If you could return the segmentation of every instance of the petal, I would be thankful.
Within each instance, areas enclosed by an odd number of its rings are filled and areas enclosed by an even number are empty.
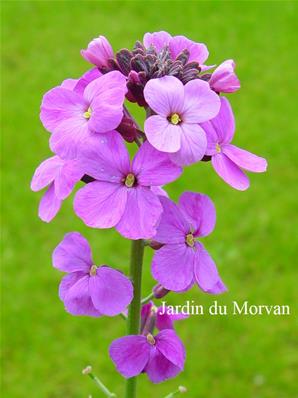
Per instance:
[[[174,377],[183,370],[181,369],[166,358],[165,358],[157,349],[151,352],[150,359],[147,366],[146,365],[145,371],[152,383],[158,383]]]
[[[218,113],[220,109],[220,98],[215,92],[210,89],[209,83],[202,80],[197,79],[188,82],[185,86],[185,94],[183,112],[182,118],[185,123],[201,123],[211,119],[215,117]]]
[[[207,293],[216,294],[221,293],[227,289],[218,292],[217,289],[222,285],[224,286],[221,280],[219,275],[215,264],[213,260],[202,244],[196,242],[196,249],[195,268],[194,266],[195,274],[195,278],[197,283],[202,290]]]
[[[145,120],[144,130],[147,138],[151,145],[160,151],[172,153],[172,152],[176,152],[180,149],[181,143],[181,138],[182,130],[180,125],[174,125],[168,122],[166,118],[158,115],[154,115]]]
[[[156,346],[159,352],[170,361],[177,366],[182,370],[184,366],[185,358],[186,355],[184,346],[182,342],[175,332],[174,330],[164,330],[160,332],[155,336]]]
[[[117,231],[126,238],[131,239],[150,239],[156,234],[156,230],[162,211],[162,207],[158,197],[149,188],[140,186],[136,188],[127,188],[127,201],[124,212],[119,222],[116,226]]]
[[[212,157],[212,165],[219,176],[228,184],[234,188],[241,191],[246,190],[249,186],[249,179],[237,165],[233,162],[223,153],[219,153]]]
[[[265,172],[267,168],[267,163],[266,159],[265,159],[245,150],[237,147],[233,145],[229,144],[230,145],[224,145],[222,149],[223,153],[238,166],[246,170],[253,172]]]
[[[181,146],[179,150],[175,153],[171,153],[170,157],[172,161],[181,166],[189,165],[194,163],[202,159],[205,154],[207,146],[207,141],[205,133],[203,129],[199,125],[195,124],[188,124],[184,123],[182,126],[181,142]]]
[[[180,35],[181,36],[174,36],[170,42],[169,46],[171,53],[172,59],[176,59],[181,52],[186,49],[189,51],[189,57],[188,62],[192,62],[194,61],[200,63],[198,64],[203,64],[207,60],[209,53],[207,48],[205,44],[201,43],[197,43],[190,40],[184,36]]]
[[[171,76],[165,76],[163,77],[149,80],[144,89],[144,96],[146,101],[152,110],[158,114],[167,117],[174,113],[181,113],[183,109],[184,95],[184,87],[182,82],[175,77]]]
[[[54,184],[52,183],[49,187],[48,189],[43,196],[39,204],[39,207],[38,214],[41,219],[46,222],[50,222],[56,215],[60,209],[62,202],[62,200],[58,199],[56,195],[55,194]]]
[[[89,288],[92,301],[97,310],[104,315],[112,316],[120,314],[130,303],[133,297],[133,287],[131,281],[124,275],[118,271],[106,266],[102,266],[98,268],[95,276],[91,276],[89,282]]]
[[[55,249],[52,256],[53,266],[61,271],[66,272],[74,272],[78,271],[89,272],[90,268],[93,263],[91,251],[88,241],[78,232],[72,232],[65,235],[64,238],[58,245]]]
[[[173,329],[174,327],[173,322],[171,318],[171,316],[166,313],[162,313],[162,310],[160,306],[158,309],[156,320],[156,328],[161,331],[161,330],[168,329]]]
[[[186,244],[171,244],[163,246],[160,250],[155,251],[152,263],[152,277],[167,289],[175,291],[180,291],[191,285],[193,279],[194,273],[193,269],[194,265],[195,251],[191,248],[186,246]]]
[[[163,207],[163,211],[161,219],[158,228],[157,233],[154,237],[154,240],[163,243],[173,244],[185,242],[185,235],[189,232],[190,226],[185,219],[183,214],[175,203],[169,199],[165,197],[159,197],[160,200]]]
[[[36,170],[33,176],[31,183],[31,189],[34,191],[38,191],[42,189],[51,183],[55,178],[63,164],[63,162],[58,156],[54,156],[52,157],[47,159],[40,164]]]
[[[81,95],[83,95],[85,89],[89,83],[101,76],[102,76],[102,73],[96,67],[92,69],[87,71],[81,78],[77,80],[77,83],[74,88],[74,91],[80,94]]]
[[[93,145],[82,150],[79,157],[80,167],[84,170],[86,174],[100,181],[107,181],[117,183],[121,183],[123,178],[130,171],[130,163],[129,154],[122,138],[115,130],[100,137]]]
[[[96,181],[88,184],[77,192],[74,202],[74,208],[75,212],[84,222],[87,225],[94,228],[110,228],[116,225],[122,216],[127,202],[127,190],[120,185],[107,182],[102,182]]]
[[[86,88],[84,92],[84,97],[87,102],[91,103],[95,97],[104,95],[107,99],[111,90],[120,90],[119,94],[120,98],[116,99],[116,103],[122,102],[124,101],[124,97],[127,91],[126,84],[126,78],[123,74],[118,71],[111,71],[92,81]]]
[[[158,32],[150,33],[146,33],[143,38],[143,42],[145,47],[148,48],[153,45],[158,53],[159,52],[167,45],[168,45],[172,37],[168,32],[164,31],[160,31]]]
[[[78,94],[68,89],[61,87],[55,87],[49,91],[45,94],[42,101],[41,108],[40,118],[43,124],[46,129],[52,132],[58,127],[60,123],[71,118],[75,118],[84,113],[87,105],[83,98]]]
[[[132,165],[132,169],[134,173],[137,177],[138,183],[143,186],[157,186],[169,183],[177,179],[182,173],[182,169],[176,165],[169,159],[169,155],[165,153],[156,150],[149,142],[145,142],[139,149],[134,158]]]
[[[169,198],[169,196],[165,189],[161,188],[163,187],[157,186],[153,186],[152,185],[151,190],[155,195],[159,196],[163,196]]]
[[[61,168],[55,179],[55,192],[56,196],[60,199],[64,199],[69,196],[73,189],[76,183],[82,178],[85,173],[82,170],[78,161],[76,160],[71,160],[63,162],[65,163]]]
[[[66,79],[61,83],[60,87],[73,91],[78,82],[79,79],[74,79],[68,78],[70,79]]]
[[[66,310],[73,315],[82,315],[89,316],[98,317],[102,315],[98,310],[96,310],[92,302],[89,292],[89,275],[85,275],[69,288],[68,292],[65,295],[63,299]]]
[[[185,192],[180,196],[179,203],[179,208],[184,212],[186,217],[191,225],[194,231],[194,235],[203,237],[209,235],[213,230],[215,226],[216,220],[216,210],[214,205],[211,199],[207,195],[190,192]]]
[[[114,340],[110,346],[109,350],[109,354],[117,369],[124,377],[129,378],[137,375],[141,373],[145,367],[149,359],[150,353],[150,347],[145,336],[137,335],[130,335]]]
[[[217,92],[221,92],[230,93],[237,91],[240,87],[240,83],[234,71],[235,67],[235,62],[231,59],[225,61],[216,68],[212,74],[209,83],[210,87]]]
[[[65,297],[67,294],[70,288],[80,279],[86,275],[86,273],[82,272],[78,271],[80,272],[73,272],[64,276],[61,281],[59,287],[59,297],[61,301],[64,301]]]

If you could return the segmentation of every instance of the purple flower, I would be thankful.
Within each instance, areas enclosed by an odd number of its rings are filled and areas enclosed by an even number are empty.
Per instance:
[[[83,95],[84,91],[88,84],[92,82],[94,80],[102,76],[102,73],[97,69],[99,68],[93,68],[89,70],[86,73],[78,79],[74,79],[70,78],[63,81],[60,87],[76,92],[81,95]]]
[[[52,220],[59,210],[64,199],[69,196],[76,182],[80,180],[84,174],[79,164],[76,160],[64,160],[56,156],[47,159],[39,165],[35,172],[31,182],[31,189],[34,191],[38,191],[48,186],[49,186],[42,198],[39,207],[39,216],[43,221],[48,222]]]
[[[40,117],[45,128],[52,132],[50,140],[50,146],[53,151],[63,158],[76,158],[80,149],[86,146],[91,146],[97,141],[98,137],[97,133],[105,133],[112,130],[118,126],[123,116],[123,104],[126,92],[126,79],[119,71],[113,71],[102,76],[94,80],[88,84],[82,93],[73,90],[62,86],[56,87],[46,93],[43,98]],[[68,81],[66,84],[72,83]]]
[[[221,96],[221,106],[219,114],[213,119],[201,125],[206,133],[208,143],[206,155],[212,157],[212,165],[216,172],[226,183],[239,190],[246,190],[249,186],[249,180],[248,178],[241,169],[244,169],[253,172],[262,172],[266,171],[267,165],[267,161],[263,158],[255,155],[247,151],[230,144],[233,138],[235,130],[235,125],[234,116],[229,101],[225,98]]]
[[[108,65],[108,60],[113,58],[114,56],[113,50],[111,45],[105,36],[100,36],[94,39],[88,44],[88,48],[85,50],[81,50],[81,55],[89,62],[95,65],[100,68],[107,67]]]
[[[187,165],[195,162],[201,159],[205,154],[207,143],[205,134],[203,129],[197,124],[213,118],[218,113],[220,106],[220,101],[218,95],[211,90],[207,82],[200,80],[193,80],[189,82],[184,86],[178,79],[172,76],[166,76],[161,78],[150,80],[146,85],[144,91],[145,98],[151,109],[157,114],[149,117],[145,123],[145,132],[149,142],[160,151],[170,153],[170,158],[176,163],[180,165]]]
[[[215,69],[210,78],[209,82],[210,86],[214,91],[218,92],[231,93],[237,91],[240,87],[240,83],[238,78],[234,71],[235,67],[235,64],[233,60],[226,60]]]
[[[172,59],[175,60],[179,54],[181,54],[183,50],[188,50],[189,54],[188,62],[198,62],[201,67],[202,65],[205,70],[203,63],[207,60],[209,53],[207,48],[205,44],[201,43],[196,43],[182,35],[173,37],[168,33],[164,31],[159,31],[161,32],[147,33],[144,35],[143,42],[146,48],[153,46],[157,52],[161,52],[167,45],[169,49]]]
[[[83,236],[76,232],[72,232],[65,235],[64,239],[56,248],[53,253],[53,266],[61,271],[68,273],[61,281],[59,289],[59,297],[64,303],[66,310],[73,315],[85,315],[98,317],[102,315],[113,316],[121,313],[131,302],[133,295],[133,289],[132,284],[128,278],[120,272],[105,265],[99,266],[94,265],[92,258],[91,250],[87,241]]]
[[[174,377],[183,370],[185,359],[185,350],[182,342],[172,329],[160,331],[154,338],[150,333],[146,336],[142,335],[130,335],[114,340],[109,348],[109,354],[117,369],[124,377],[129,378],[145,372],[153,383],[158,383],[170,378]]]
[[[147,142],[140,147],[131,164],[128,152],[120,135],[114,132],[110,132],[91,148],[84,152],[81,159],[81,166],[87,174],[97,180],[88,184],[77,192],[74,202],[74,208],[77,215],[89,226],[95,228],[108,228],[115,227],[119,233],[130,239],[149,239],[154,235],[162,212],[162,208],[159,198],[150,187],[156,187],[173,181],[179,177],[182,170],[168,159],[168,155],[157,151]]]
[[[158,330],[170,329],[174,329],[174,321],[180,320],[188,318],[188,315],[180,314],[172,314],[168,313],[168,309],[165,305],[164,309],[162,306],[156,307],[154,305],[152,301],[150,301],[150,302],[142,306],[141,313],[142,324],[143,322],[144,324],[146,320],[151,313],[151,311],[156,311],[156,321],[155,325]]]
[[[153,239],[165,245],[155,252],[152,263],[152,275],[159,283],[167,289],[175,291],[184,291],[190,289],[195,282],[200,288],[207,293],[216,294],[223,293],[226,289],[221,280],[214,262],[202,244],[195,239],[199,237],[204,237],[210,234],[214,228],[216,219],[215,208],[212,201],[206,195],[189,192],[186,192],[181,195],[178,205],[166,198],[162,197],[160,199],[164,209],[158,229],[157,234]]]

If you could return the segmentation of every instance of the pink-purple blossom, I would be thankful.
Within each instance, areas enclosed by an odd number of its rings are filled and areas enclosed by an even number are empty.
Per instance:
[[[200,80],[193,80],[189,82],[184,86],[181,81],[172,76],[166,76],[164,77],[150,80],[146,85],[144,91],[144,95],[147,102],[150,107],[156,114],[146,119],[144,128],[147,139],[157,150],[164,152],[170,153],[170,158],[176,163],[180,165],[187,165],[198,161],[204,156],[207,145],[206,136],[204,131],[198,124],[215,117],[219,111],[220,105],[220,101],[218,95],[211,90],[207,82]]]
[[[129,279],[119,271],[105,265],[96,266],[93,261],[90,247],[86,239],[76,231],[65,235],[64,239],[56,248],[53,253],[53,266],[59,270],[68,273],[63,278],[59,287],[59,297],[64,303],[66,310],[73,315],[84,315],[97,317],[102,315],[113,316],[119,314],[124,311],[131,301],[133,296],[133,286]]]
[[[114,55],[113,50],[111,45],[104,35],[99,37],[92,40],[88,45],[87,49],[81,51],[81,55],[89,62],[100,68],[107,67],[109,59],[113,59]]]
[[[185,350],[182,342],[173,330],[169,329],[161,330],[154,338],[151,333],[146,336],[142,335],[130,335],[119,338],[113,341],[109,350],[109,354],[117,369],[124,377],[129,378],[137,375],[143,372],[146,373],[150,380],[154,383],[159,383],[170,378],[174,377],[183,370],[185,359]]]
[[[219,114],[213,119],[201,125],[206,133],[208,145],[207,146],[206,155],[211,157],[212,166],[216,172],[226,183],[239,190],[246,190],[249,186],[249,179],[241,169],[258,173],[266,171],[267,165],[266,159],[262,158],[236,146],[231,144],[235,131],[235,124],[233,112],[229,102],[226,98],[221,97],[221,106]]]
[[[31,189],[34,191],[38,191],[43,189],[48,186],[48,188],[40,201],[38,214],[41,219],[46,222],[50,222],[55,216],[59,210],[64,199],[69,196],[73,189],[75,184],[81,179],[84,174],[79,164],[76,160],[63,160],[58,156],[54,156],[47,159],[40,164],[34,174],[31,183]]]
[[[74,202],[74,208],[77,215],[89,226],[95,228],[108,228],[115,227],[119,233],[130,239],[149,239],[155,234],[162,211],[162,207],[158,195],[150,188],[159,186],[173,181],[181,175],[182,169],[170,161],[167,154],[156,151],[147,141],[140,147],[132,162],[130,163],[129,154],[120,135],[115,132],[110,132],[91,148],[85,151],[81,158],[81,166],[89,176],[93,177],[95,181],[88,184],[77,192]],[[157,188],[159,194],[161,188]]]
[[[51,132],[50,144],[51,150],[63,158],[76,158],[81,148],[88,146],[92,146],[99,138],[99,133],[106,133],[116,128],[120,123],[123,116],[123,104],[126,92],[126,79],[119,71],[112,71],[94,80],[85,87],[83,94],[77,91],[73,91],[73,85],[71,89],[61,86],[55,87],[45,94],[42,101],[40,117],[45,128]]]
[[[240,83],[238,78],[235,72],[235,62],[232,60],[227,60],[222,63],[215,69],[211,75],[209,82],[210,87],[216,92],[231,93],[237,91],[240,87]]]
[[[186,192],[181,195],[178,205],[173,202],[168,198],[162,197],[160,199],[163,206],[163,212],[159,226],[154,240],[164,244],[161,248],[155,252],[152,262],[152,275],[159,283],[167,289],[175,291],[184,291],[189,289],[196,283],[204,292],[212,294],[218,294],[224,292],[226,289],[218,273],[215,263],[203,245],[197,239],[208,235],[213,231],[216,220],[216,214],[214,204],[208,196],[202,194]]]
[[[176,314],[172,314],[168,313],[168,309],[165,305],[164,309],[162,306],[156,307],[155,306],[151,300],[149,303],[143,305],[141,311],[141,320],[144,325],[147,319],[150,315],[152,311],[156,311],[156,318],[155,325],[158,330],[170,329],[174,329],[174,322],[188,318],[188,315],[182,314],[183,313]]]

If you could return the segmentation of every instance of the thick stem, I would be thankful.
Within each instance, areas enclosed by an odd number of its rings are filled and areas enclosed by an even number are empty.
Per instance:
[[[142,240],[133,240],[131,248],[130,273],[130,277],[132,281],[134,288],[134,296],[129,308],[127,326],[128,324],[128,334],[140,334],[140,323],[141,301],[141,291],[142,269],[143,257],[144,249],[144,245]],[[136,377],[133,377],[127,380],[126,389],[126,398],[136,398]]]

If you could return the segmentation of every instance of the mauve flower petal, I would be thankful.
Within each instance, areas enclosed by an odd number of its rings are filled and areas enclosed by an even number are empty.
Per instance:
[[[159,52],[167,45],[168,45],[172,37],[168,32],[164,31],[158,31],[160,32],[149,33],[149,32],[144,34],[143,41],[145,47],[148,48],[153,45],[158,53]]]
[[[154,115],[145,120],[144,129],[147,138],[151,145],[160,151],[165,152],[171,153],[176,152],[180,149],[181,145],[181,138],[182,130],[180,125],[174,125],[168,122],[166,118],[159,115]]]
[[[88,273],[93,263],[91,251],[88,241],[78,232],[72,232],[65,235],[64,238],[58,245],[55,249],[52,256],[53,266],[61,271],[66,272],[71,272],[82,271]]]
[[[186,319],[190,316],[189,315],[180,313],[176,313],[178,314],[173,314],[169,315],[172,321],[177,321],[181,320]]]
[[[40,118],[45,128],[51,132],[53,132],[63,121],[79,117],[83,114],[86,109],[87,104],[82,97],[78,94],[68,89],[61,87],[55,87],[46,93],[43,98],[41,106]]]
[[[122,183],[123,178],[130,172],[130,163],[129,154],[122,138],[116,131],[113,131],[100,136],[94,144],[82,150],[79,156],[80,167],[84,170],[86,174],[100,181],[104,181],[116,183]]]
[[[220,99],[218,95],[211,90],[209,84],[202,80],[196,79],[198,80],[193,80],[187,83],[184,88],[185,93],[184,102],[183,112],[182,117],[184,123],[201,123],[211,119],[215,117],[218,113],[220,109]]]
[[[250,185],[248,177],[244,173],[237,165],[233,162],[223,153],[218,153],[212,157],[211,163],[214,168],[217,174],[228,184],[234,188],[242,191],[247,189]]]
[[[169,183],[177,179],[182,173],[182,169],[171,161],[168,154],[158,151],[147,141],[141,146],[136,154],[132,163],[132,169],[133,173],[137,176],[138,183],[143,186],[157,186]]]
[[[92,103],[95,97],[105,95],[105,98],[108,98],[109,92],[112,90],[119,90],[119,97],[116,101],[116,103],[122,102],[123,103],[125,95],[127,91],[126,84],[126,78],[121,72],[117,71],[112,71],[105,74],[94,80],[88,85],[84,91],[84,98],[88,103]],[[108,102],[111,103],[111,101]]]
[[[74,201],[74,208],[75,212],[84,222],[87,226],[95,228],[110,228],[114,226],[118,223],[124,212],[127,200],[127,192],[125,188],[118,184],[109,183],[109,182],[96,181],[88,184],[77,192]]]
[[[109,350],[109,354],[117,369],[119,373],[128,378],[135,376],[141,373],[144,369],[149,359],[151,347],[147,340],[145,336],[137,335],[130,335],[114,340],[110,346]]]
[[[186,217],[191,225],[194,231],[194,235],[197,237],[201,237],[209,235],[213,230],[215,226],[216,220],[216,210],[214,205],[211,199],[206,195],[197,193],[189,192],[184,192],[179,199],[179,208],[184,212]]]
[[[170,154],[170,159],[178,165],[183,166],[192,164],[202,159],[205,154],[207,146],[207,142],[206,135],[203,129],[197,124],[188,124],[184,123],[181,127],[182,134],[181,135],[181,145],[180,149],[176,152]]]
[[[174,291],[180,291],[191,285],[193,278],[194,261],[195,255],[194,250],[186,246],[185,242],[180,244],[173,244],[165,245],[154,253],[151,270],[153,278],[161,284],[167,289]]]
[[[66,79],[61,83],[60,87],[73,91],[77,84],[79,80],[80,79],[74,79],[68,78],[70,79]]]
[[[164,310],[160,307],[158,309],[156,320],[156,328],[161,331],[161,330],[168,329],[172,329],[174,328],[172,318],[171,320],[171,316],[166,313],[160,313]]]
[[[216,68],[212,74],[209,83],[210,87],[217,92],[231,93],[236,91],[240,88],[240,84],[239,80],[234,71],[235,67],[234,61],[230,59],[225,61]]]
[[[100,36],[92,40],[88,45],[87,50],[81,50],[81,55],[89,62],[99,67],[107,66],[109,59],[114,57],[113,49],[111,45],[105,36]]]
[[[55,190],[54,185],[52,182],[48,189],[44,194],[40,201],[39,205],[38,214],[41,219],[45,222],[50,222],[56,215],[60,209],[61,208],[62,200],[58,199],[56,195],[55,194]]]
[[[133,287],[131,282],[125,275],[118,271],[106,266],[97,267],[96,275],[89,278],[89,289],[92,301],[97,310],[104,315],[112,316],[120,314],[130,303],[133,297]]]
[[[222,150],[224,154],[238,166],[246,170],[259,173],[261,172],[265,172],[267,168],[267,163],[266,159],[265,159],[245,150],[230,144],[223,146]]]
[[[183,50],[187,49],[189,52],[189,57],[188,62],[196,61],[200,64],[204,63],[208,57],[209,53],[207,48],[205,44],[201,43],[197,43],[190,40],[184,36],[180,35],[178,36],[174,36],[171,40],[169,44],[170,51],[171,53],[172,59],[176,59],[176,58]]]
[[[31,191],[38,191],[42,189],[54,181],[59,171],[63,164],[63,162],[58,156],[54,156],[47,159],[40,164],[35,171],[31,183]]]
[[[218,282],[208,291],[209,294],[213,294],[216,295],[221,294],[227,291],[228,290],[226,286],[224,284],[220,278],[219,278]]]
[[[63,299],[66,311],[73,315],[83,315],[87,316],[98,317],[102,315],[94,306],[91,299],[89,291],[89,275],[85,275],[69,288],[68,292],[65,295]]]
[[[89,70],[77,80],[77,83],[73,89],[76,92],[83,96],[84,91],[88,84],[92,82],[94,80],[102,76],[102,73],[96,67]]]
[[[181,372],[181,369],[166,358],[156,349],[151,351],[150,359],[147,366],[146,365],[145,371],[147,374],[149,379],[154,383],[159,383],[166,380],[174,377]]]
[[[156,234],[156,230],[162,211],[162,206],[158,198],[149,188],[140,186],[136,188],[127,188],[127,201],[125,209],[119,222],[116,226],[116,230],[123,236],[129,239],[150,239]]]
[[[67,294],[70,288],[80,279],[86,275],[86,273],[84,272],[79,271],[77,272],[73,272],[64,276],[61,281],[59,287],[59,298],[62,300],[60,301],[64,301],[65,297]]]
[[[163,187],[157,186],[153,186],[152,185],[151,190],[155,195],[159,196],[163,196],[168,198],[169,196],[165,189],[161,188]]]
[[[144,89],[144,96],[146,101],[150,107],[153,111],[162,116],[166,118],[173,113],[181,113],[183,109],[184,95],[184,87],[182,82],[176,78],[172,76],[165,76],[163,77],[149,80]],[[211,91],[209,87],[208,82],[207,84],[210,91]]]
[[[222,281],[221,280],[219,275],[215,264],[213,260],[207,251],[201,243],[196,243],[196,252],[194,272],[196,281],[199,286],[204,292],[214,294],[214,289],[218,287],[218,283]]]
[[[185,240],[185,236],[189,231],[189,225],[186,221],[182,213],[176,204],[169,199],[165,197],[159,197],[161,203],[163,207],[163,211],[158,228],[156,235],[154,236],[154,240],[160,243],[164,243],[173,244],[182,243],[184,244]]]
[[[73,189],[76,183],[82,178],[85,173],[81,168],[79,162],[76,160],[68,160],[70,161],[65,161],[55,179],[55,193],[58,198],[62,200],[69,196]]]
[[[179,367],[182,370],[184,366],[185,358],[186,355],[184,346],[182,342],[175,332],[174,330],[164,330],[160,332],[155,336],[156,346],[157,350],[165,357],[175,365]]]
[[[205,155],[212,156],[216,154],[217,152],[216,145],[219,141],[219,139],[216,131],[213,124],[212,124],[210,120],[206,122],[200,124],[206,135],[207,142],[207,146],[206,150]]]

